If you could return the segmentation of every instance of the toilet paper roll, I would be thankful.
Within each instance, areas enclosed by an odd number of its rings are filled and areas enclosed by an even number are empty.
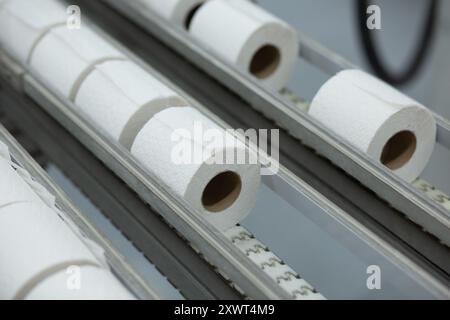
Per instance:
[[[299,44],[296,31],[285,23],[249,1],[241,0],[210,0],[200,7],[193,18],[190,29],[191,35],[205,46],[209,48],[225,60],[250,73],[262,81],[267,86],[276,90],[282,89],[290,79],[298,56]]]
[[[347,70],[339,73],[324,84],[313,99],[308,113],[336,133],[407,181],[413,181],[424,169],[433,151],[436,137],[436,124],[432,113],[422,105],[377,79],[361,71],[355,70]]]
[[[15,203],[21,202],[38,201],[38,197],[33,191],[31,187],[25,182],[11,165],[9,160],[3,159],[5,158],[0,158],[0,208],[11,205]]]
[[[179,26],[187,28],[189,27],[191,20],[193,16],[198,9],[206,0],[140,0],[143,4],[162,17],[171,22]]]
[[[57,0],[41,0],[37,1],[23,0],[15,0],[11,1],[6,1],[2,6],[0,12],[0,46],[4,48],[12,57],[23,64],[26,64],[33,49],[41,37],[52,27],[66,23],[67,15],[64,7]]]
[[[81,83],[93,68],[96,64],[113,59],[125,59],[122,53],[121,53],[95,33],[85,26],[80,29],[69,29],[65,26],[61,26],[52,29],[44,36],[37,45],[32,54],[30,62],[31,70],[53,88],[66,97],[73,100]]]
[[[96,66],[94,71],[90,74],[82,84],[76,97],[75,102],[81,113],[101,128],[108,135],[128,149],[130,148],[137,134],[144,125],[154,114],[168,107],[181,106],[187,105],[186,101],[176,93],[136,64],[126,61],[110,61]]]
[[[41,278],[72,265],[99,265],[97,260],[82,242],[53,210],[38,201],[30,203],[20,203],[5,207],[0,209],[0,299],[10,299],[21,296],[41,280]]]
[[[206,220],[222,231],[232,227],[245,218],[254,205],[260,182],[260,165],[250,161],[239,162],[225,160],[236,157],[241,157],[249,151],[240,143],[235,143],[235,139],[221,143],[216,141],[207,134],[217,134],[222,139],[227,136],[223,130],[197,110],[190,107],[166,109],[155,115],[138,134],[130,152],[146,167],[179,196],[183,198],[202,214]],[[201,143],[204,138],[210,142]],[[227,151],[227,158],[223,156]],[[202,133],[206,134],[205,138]]]
[[[135,300],[132,295],[118,280],[110,271],[91,266],[83,266],[79,268],[71,268],[59,271],[38,283],[25,297],[26,300]]]

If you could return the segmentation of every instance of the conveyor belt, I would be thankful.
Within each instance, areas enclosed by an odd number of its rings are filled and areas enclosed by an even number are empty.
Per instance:
[[[282,164],[363,224],[367,226],[391,245],[410,258],[430,268],[447,279],[450,272],[450,249],[442,244],[440,239],[424,231],[422,227],[405,218],[404,214],[394,208],[387,202],[328,160],[320,156],[312,149],[303,144],[286,131],[282,130],[280,136],[280,156]],[[94,21],[128,48],[183,89],[187,93],[232,126],[238,128],[277,128],[275,124],[253,108],[245,101],[218,82],[160,41],[100,2],[78,1]],[[428,211],[417,205],[410,198],[385,184],[383,194],[390,190],[396,201],[390,202],[403,208],[409,213],[417,213],[423,209],[422,215],[428,215]],[[311,134],[305,133],[304,137],[309,139]],[[371,173],[366,172],[367,178]],[[442,230],[441,235],[447,234]],[[354,164],[355,168],[361,164]]]

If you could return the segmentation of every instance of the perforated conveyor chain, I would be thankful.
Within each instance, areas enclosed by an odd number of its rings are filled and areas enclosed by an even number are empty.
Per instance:
[[[236,226],[225,232],[225,235],[252,261],[257,265],[268,275],[275,281],[295,299],[300,300],[321,300],[325,298],[313,288],[310,284],[300,277],[298,273],[291,268],[272,252],[262,243],[258,240],[247,230],[241,226]]]

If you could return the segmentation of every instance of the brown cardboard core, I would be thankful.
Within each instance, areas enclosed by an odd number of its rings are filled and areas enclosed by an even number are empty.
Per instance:
[[[258,50],[254,55],[251,61],[250,66],[250,73],[260,79],[264,79],[268,77],[274,73],[280,64],[281,56],[279,49],[272,45],[265,45]]]
[[[238,197],[241,191],[242,183],[239,175],[231,171],[227,171],[217,175],[208,183],[203,192],[202,199],[202,203],[204,207],[207,211],[214,212],[220,212],[226,209],[232,205]]]
[[[398,169],[405,165],[411,158],[415,152],[417,143],[416,137],[413,132],[407,131],[401,131],[390,138],[384,147],[382,153],[380,160],[382,164],[392,170]]]
[[[186,29],[189,30],[190,28],[191,23],[193,18],[198,10],[202,5],[203,4],[199,4],[191,9],[187,15],[184,24]]]

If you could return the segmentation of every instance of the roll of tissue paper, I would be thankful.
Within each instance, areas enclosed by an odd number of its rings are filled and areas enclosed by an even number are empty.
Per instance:
[[[73,100],[79,87],[84,79],[96,64],[114,59],[125,59],[121,53],[95,33],[86,27],[79,29],[69,29],[65,26],[61,26],[52,29],[40,40],[32,54],[30,62],[31,70],[53,88],[67,98]]]
[[[196,11],[206,0],[140,0],[141,2],[162,17],[169,21],[174,23],[179,26],[183,27],[188,28],[192,18]]]
[[[88,265],[101,266],[97,259],[56,213],[56,212],[40,202],[32,202],[30,203],[20,203],[5,207],[0,209],[0,299],[10,299],[20,297],[46,276],[60,270],[64,270],[71,265]]]
[[[296,31],[284,22],[249,1],[241,0],[210,0],[200,7],[193,18],[190,28],[191,35],[204,45],[229,62],[259,78],[266,86],[276,90],[282,89],[290,79],[298,56],[299,44]]]
[[[92,266],[84,266],[77,268],[70,268],[62,270],[48,277],[35,286],[24,298],[27,300],[130,300],[134,299],[130,292],[121,284],[109,270],[99,268]]]
[[[0,7],[0,47],[2,47],[11,55],[20,62],[26,64],[32,51],[42,36],[51,28],[58,25],[66,24],[67,16],[65,8],[57,0],[41,0],[37,1],[23,0],[14,0],[4,2]]]
[[[82,114],[100,127],[104,132],[129,149],[138,133],[147,121],[155,114],[165,108],[177,106],[183,106],[187,105],[186,101],[173,91],[134,63],[126,61],[111,61],[96,66],[94,71],[88,76],[81,86],[75,100],[76,105]]]
[[[9,160],[0,157],[0,209],[7,206],[20,202],[38,201],[38,197],[33,191],[29,185],[23,180],[11,165]]]
[[[199,211],[208,221],[222,231],[232,227],[243,219],[254,206],[260,182],[260,165],[253,161],[245,160],[238,162],[249,151],[222,129],[198,111],[190,107],[167,109],[156,114],[144,127],[138,134],[132,147],[131,152],[141,163],[179,196],[185,199],[191,206]]]
[[[365,153],[382,164],[407,181],[413,181],[424,169],[433,151],[436,138],[436,124],[432,113],[425,107],[390,86],[362,71],[356,70],[347,70],[339,73],[325,83],[318,92],[311,103],[309,114],[321,122],[327,127]]]

